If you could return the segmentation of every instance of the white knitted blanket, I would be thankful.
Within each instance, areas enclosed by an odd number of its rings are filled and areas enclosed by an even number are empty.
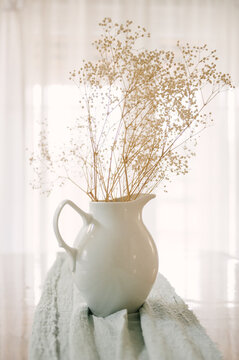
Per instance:
[[[48,274],[40,301],[36,309],[29,349],[29,360],[137,360],[197,360],[201,359],[214,360],[222,359],[221,355],[200,324],[197,319],[163,276],[159,274],[156,282],[146,302],[137,313],[128,315],[126,310],[122,310],[105,318],[96,317],[90,313],[80,294],[73,284],[65,253],[59,253],[55,262]]]

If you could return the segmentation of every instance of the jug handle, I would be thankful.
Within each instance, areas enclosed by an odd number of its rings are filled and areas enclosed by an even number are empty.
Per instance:
[[[74,248],[66,244],[61,235],[59,229],[58,220],[59,222],[59,217],[64,206],[68,204],[70,206],[76,211],[80,214],[83,220],[84,224],[88,224],[90,223],[92,219],[92,215],[89,214],[80,209],[76,204],[69,200],[63,200],[58,206],[55,212],[53,220],[53,226],[54,230],[59,246],[64,248],[69,256],[71,261],[71,270],[73,271],[75,270],[76,258],[77,250]]]

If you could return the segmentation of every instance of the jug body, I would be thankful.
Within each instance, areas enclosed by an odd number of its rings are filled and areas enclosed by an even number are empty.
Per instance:
[[[138,199],[131,201],[101,202],[94,202],[90,203],[90,213],[75,241],[73,247],[73,260],[72,273],[74,282],[81,293],[91,311],[96,315],[103,317],[122,309],[127,309],[129,313],[137,311],[139,307],[143,304],[149,293],[157,276],[158,266],[158,258],[156,246],[150,234],[142,221],[142,209],[145,203],[155,195],[142,195]]]

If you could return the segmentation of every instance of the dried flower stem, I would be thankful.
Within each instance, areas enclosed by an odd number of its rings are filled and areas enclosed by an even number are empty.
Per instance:
[[[74,128],[69,128],[70,142],[55,153],[49,150],[47,132],[42,131],[39,143],[39,151],[31,156],[30,161],[38,178],[34,188],[42,187],[44,192],[49,194],[54,185],[63,185],[65,181],[69,181],[87,194],[94,201],[103,200],[108,202],[125,195],[126,201],[136,197],[142,192],[151,192],[160,184],[169,181],[171,174],[187,174],[190,156],[194,156],[191,141],[196,145],[197,136],[208,126],[211,120],[211,113],[206,113],[205,109],[218,94],[227,89],[233,88],[230,76],[217,70],[216,64],[217,58],[215,50],[209,51],[206,45],[200,46],[181,45],[177,43],[178,51],[181,55],[181,59],[177,60],[173,51],[136,49],[136,41],[150,35],[145,29],[139,26],[136,32],[132,32],[132,21],[127,20],[125,24],[113,24],[111,18],[106,18],[99,24],[103,31],[100,37],[93,43],[100,57],[94,62],[84,60],[81,68],[70,73],[70,78],[80,90],[81,115]],[[46,189],[45,172],[55,177]],[[66,176],[61,175],[62,168],[65,169]],[[86,185],[81,184],[83,175]]]

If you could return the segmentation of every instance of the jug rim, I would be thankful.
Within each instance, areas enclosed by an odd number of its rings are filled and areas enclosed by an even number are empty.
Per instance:
[[[136,194],[135,197],[137,198],[133,199],[124,201],[126,200],[122,200],[128,197],[127,196],[119,197],[113,200],[105,201],[106,200],[90,201],[90,204],[124,204],[128,203],[128,204],[137,202],[138,201],[148,198],[148,200],[150,200],[156,197],[156,194],[148,193],[143,193],[139,194]]]

